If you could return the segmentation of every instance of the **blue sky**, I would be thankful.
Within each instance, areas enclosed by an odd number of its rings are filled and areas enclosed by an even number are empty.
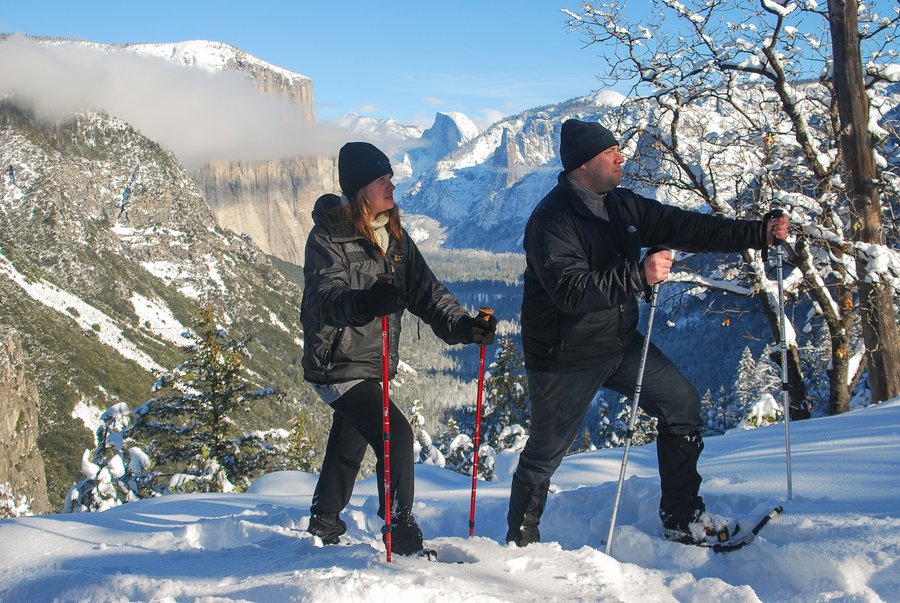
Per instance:
[[[405,0],[362,1],[349,0],[325,2],[257,0],[253,2],[211,1],[46,1],[0,0],[0,32],[66,37],[107,43],[162,42],[208,39],[232,44],[259,58],[312,78],[318,118],[325,121],[351,112],[376,117],[392,117],[405,124],[430,125],[437,111],[462,111],[484,127],[496,119],[529,108],[587,94],[601,86],[596,77],[602,67],[597,47],[584,48],[579,34],[568,32],[561,8],[578,9],[579,2],[523,0],[456,0],[440,2]]]

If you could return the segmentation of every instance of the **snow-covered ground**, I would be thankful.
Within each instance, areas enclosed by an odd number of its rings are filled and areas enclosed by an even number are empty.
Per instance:
[[[545,542],[522,549],[502,544],[509,482],[478,483],[475,537],[467,538],[471,478],[429,466],[417,466],[417,515],[428,543],[439,552],[439,563],[396,556],[388,565],[380,538],[373,478],[360,482],[344,517],[351,528],[341,545],[325,546],[304,532],[316,476],[290,472],[267,475],[256,482],[249,493],[171,496],[128,504],[100,513],[38,516],[0,521],[0,601],[61,601],[441,601],[783,601],[900,601],[900,400],[844,415],[792,423],[793,501],[786,501],[784,430],[781,425],[709,438],[700,465],[705,478],[702,492],[712,512],[737,518],[760,515],[780,501],[786,508],[753,543],[739,551],[722,554],[663,541],[656,514],[658,483],[654,446],[632,449],[611,558],[603,553],[622,453],[621,448],[568,456],[555,476],[542,528]]]

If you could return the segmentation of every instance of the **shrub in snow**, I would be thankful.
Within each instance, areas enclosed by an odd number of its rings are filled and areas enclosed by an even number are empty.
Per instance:
[[[151,466],[150,458],[137,446],[125,448],[130,417],[130,412],[127,404],[119,403],[106,410],[101,417],[102,423],[96,431],[97,445],[93,453],[85,448],[81,462],[81,470],[85,478],[73,486],[65,496],[63,512],[100,511],[142,498],[141,493],[148,480],[147,472]]]
[[[29,516],[33,514],[30,508],[30,504],[26,495],[17,496],[14,492],[13,487],[8,482],[0,484],[0,518],[11,518],[16,517]]]
[[[749,408],[746,415],[735,428],[737,430],[746,430],[773,424],[777,423],[783,420],[784,414],[782,405],[771,395],[767,393],[761,395],[759,399]]]

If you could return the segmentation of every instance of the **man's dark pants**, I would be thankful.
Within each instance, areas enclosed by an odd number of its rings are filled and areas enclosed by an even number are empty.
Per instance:
[[[641,333],[633,332],[628,338],[622,355],[599,361],[596,367],[575,373],[558,373],[528,372],[531,412],[530,435],[522,454],[514,477],[521,483],[532,487],[549,486],[549,480],[576,438],[590,404],[600,388],[604,387],[633,399],[644,341]],[[658,419],[657,449],[662,493],[660,505],[661,515],[687,517],[702,509],[702,501],[698,495],[701,479],[696,469],[696,462],[703,445],[698,433],[701,426],[699,393],[653,343],[649,347],[641,385],[640,408]],[[510,508],[524,508],[523,504],[511,500]],[[518,517],[510,517],[510,525],[518,521]]]

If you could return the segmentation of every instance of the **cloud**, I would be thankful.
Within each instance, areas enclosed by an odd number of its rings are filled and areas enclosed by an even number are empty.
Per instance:
[[[215,73],[172,63],[163,59],[136,55],[116,47],[93,45],[42,43],[21,35],[14,35],[0,42],[0,94],[32,107],[39,118],[51,120],[63,120],[80,111],[101,110],[124,120],[150,138],[172,150],[188,166],[199,165],[209,160],[266,159],[301,156],[334,155],[348,136],[347,131],[330,124],[315,124],[309,118],[309,107],[277,96],[257,93],[249,79],[239,73],[227,71]]]

